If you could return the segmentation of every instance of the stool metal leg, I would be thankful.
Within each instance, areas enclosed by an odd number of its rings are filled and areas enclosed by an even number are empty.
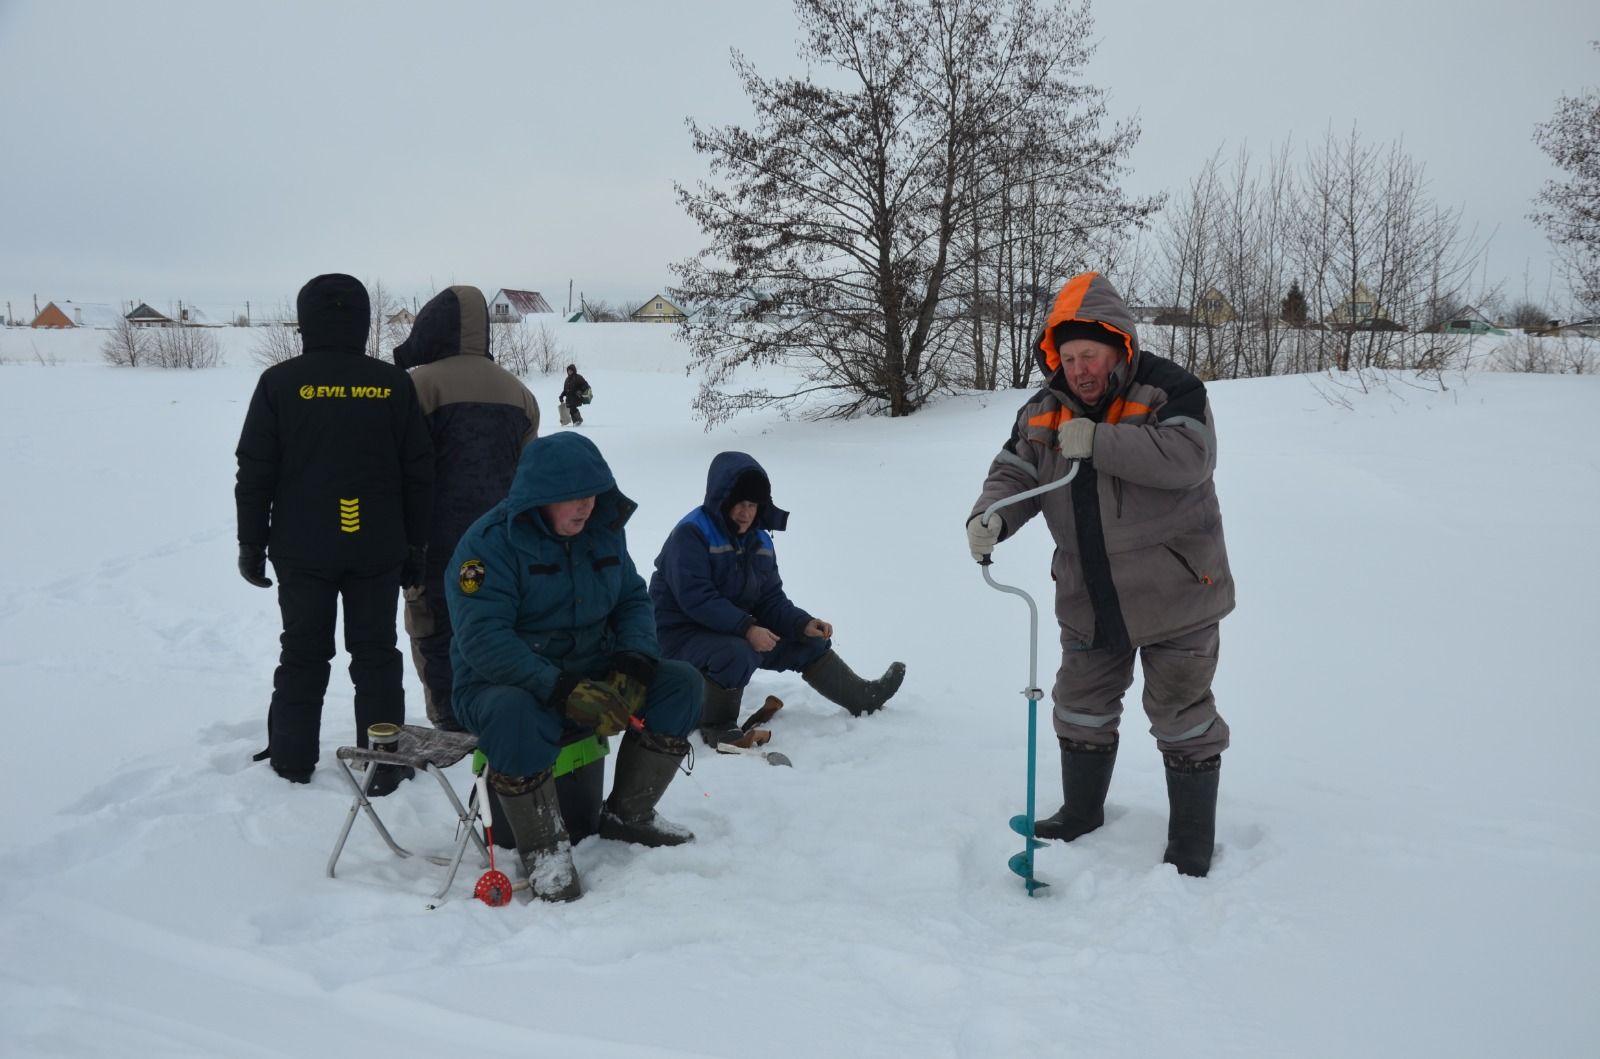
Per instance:
[[[453,858],[432,857],[427,858],[435,863],[446,865],[449,869],[443,884],[432,896],[436,899],[443,899],[453,883],[465,854],[469,840],[476,844],[485,864],[489,862],[487,846],[476,830],[477,790],[473,791],[466,806],[462,804],[442,771],[430,764],[427,771],[436,778],[458,815],[459,824],[464,830],[456,843]]]
[[[339,836],[328,862],[326,875],[334,878],[336,863],[346,842],[358,812],[364,810],[390,849],[398,856],[409,857],[413,853],[398,845],[368,800],[366,792],[375,774],[375,768],[370,762],[361,783],[357,782],[349,767],[343,760],[339,760],[340,770],[355,794]]]

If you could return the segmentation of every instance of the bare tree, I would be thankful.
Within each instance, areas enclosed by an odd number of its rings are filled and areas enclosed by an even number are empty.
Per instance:
[[[1578,95],[1559,97],[1555,116],[1535,128],[1534,141],[1566,175],[1566,179],[1548,181],[1535,200],[1541,208],[1530,216],[1547,231],[1557,248],[1573,294],[1587,313],[1600,313],[1600,90],[1591,88]],[[1591,42],[1598,51],[1600,42]]]
[[[402,307],[391,295],[380,279],[370,279],[366,283],[369,299],[371,318],[366,350],[368,356],[393,362],[393,348],[404,341],[409,334],[408,324],[390,320]]]
[[[1222,201],[1221,180],[1217,156],[1213,156],[1190,182],[1185,192],[1172,201],[1157,232],[1158,262],[1156,266],[1157,282],[1163,303],[1172,310],[1154,320],[1154,326],[1167,328],[1157,341],[1163,340],[1168,355],[1192,372],[1198,371],[1203,348],[1210,338],[1203,325],[1197,328],[1193,308],[1203,292],[1212,288],[1220,280],[1220,227],[1217,217]]]
[[[154,347],[147,329],[137,327],[124,317],[120,315],[117,322],[102,343],[100,351],[103,359],[108,363],[118,366],[138,367],[149,363]]]
[[[526,376],[531,368],[532,356],[532,346],[531,337],[521,322],[491,322],[490,329],[490,347],[493,358],[502,367],[518,376]]]
[[[1577,336],[1541,337],[1523,335],[1507,340],[1496,347],[1490,365],[1494,370],[1520,373],[1588,375],[1600,370],[1600,340]]]
[[[300,354],[301,344],[297,329],[292,326],[275,323],[253,328],[250,353],[253,360],[264,367],[275,365]]]
[[[1040,196],[1075,194],[1087,211],[1079,228],[1122,227],[1140,213],[1115,187],[1115,177],[1138,132],[1129,125],[1101,135],[1101,92],[1074,79],[1090,55],[1088,8],[1054,0],[795,0],[805,58],[818,78],[766,80],[737,52],[733,63],[757,116],[754,128],[690,126],[692,141],[724,183],[677,187],[680,201],[710,241],[698,255],[675,266],[677,299],[705,307],[682,326],[703,382],[694,407],[710,425],[742,410],[822,394],[837,400],[814,414],[846,416],[865,411],[910,415],[943,387],[977,378],[986,355],[972,332],[992,313],[1007,313],[1014,293],[992,279],[1019,251],[1001,237],[1030,181]],[[782,362],[798,364],[805,381],[785,392],[731,391],[734,374],[743,366]]]
[[[549,325],[542,323],[535,326],[524,320],[516,323],[508,322],[492,324],[492,352],[497,362],[507,370],[523,378],[535,371],[542,375],[550,375],[561,365],[571,360],[570,352],[559,343]]]
[[[617,322],[627,319],[626,315],[618,307],[607,301],[599,299],[586,299],[580,298],[580,305],[587,319],[591,322]]]
[[[570,351],[557,340],[554,333],[548,325],[540,323],[532,337],[531,364],[542,375],[550,375],[557,371],[563,364],[568,363],[573,359]]]
[[[209,328],[189,326],[174,326],[152,329],[153,343],[151,362],[155,366],[173,369],[203,369],[217,367],[222,361],[221,344],[215,332]]]
[[[1379,368],[1437,370],[1462,353],[1465,343],[1447,334],[1416,338],[1462,305],[1478,252],[1460,230],[1459,212],[1441,208],[1429,199],[1423,169],[1395,145],[1383,149],[1367,145],[1353,129],[1348,138],[1326,137],[1296,170],[1285,147],[1274,152],[1259,173],[1243,149],[1226,172],[1214,156],[1169,210],[1156,232],[1161,255],[1156,277],[1158,296],[1171,308],[1149,332],[1181,364],[1205,378],[1267,375],[1279,372]]]

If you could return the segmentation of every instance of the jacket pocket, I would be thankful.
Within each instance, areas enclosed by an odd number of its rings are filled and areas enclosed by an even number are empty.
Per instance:
[[[1216,559],[1216,549],[1204,535],[1188,535],[1161,545],[1167,552],[1172,555],[1196,583],[1207,586],[1213,585],[1221,575],[1220,566]]]

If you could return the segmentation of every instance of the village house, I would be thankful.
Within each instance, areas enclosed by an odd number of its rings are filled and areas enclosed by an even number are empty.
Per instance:
[[[59,302],[51,301],[36,315],[30,325],[34,328],[50,329],[65,328],[93,328],[108,329],[116,326],[120,313],[115,307],[102,303],[85,303],[66,300]]]
[[[554,310],[538,291],[499,289],[489,301],[490,318],[492,323],[517,323],[530,314],[552,314]]]
[[[141,302],[135,309],[126,314],[125,318],[133,327],[167,327],[174,326],[176,321],[151,307],[146,303]]]
[[[630,318],[635,322],[666,323],[676,323],[684,321],[688,316],[684,311],[660,293],[645,301],[639,309],[632,313]]]

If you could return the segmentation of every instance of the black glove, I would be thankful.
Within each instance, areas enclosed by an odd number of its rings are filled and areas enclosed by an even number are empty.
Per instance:
[[[426,545],[416,545],[410,547],[408,555],[401,568],[401,587],[407,589],[421,588],[424,584],[426,571]]]
[[[557,680],[549,705],[579,725],[592,728],[601,735],[613,735],[628,728],[632,713],[624,699],[609,682],[579,677],[576,673],[564,672]]]
[[[264,588],[271,588],[274,582],[266,576],[266,548],[261,545],[241,543],[239,547],[238,568],[242,577],[253,586]]]
[[[649,688],[655,677],[657,666],[656,660],[635,651],[619,651],[611,657],[608,681],[623,699],[631,714],[638,714],[644,709]]]

